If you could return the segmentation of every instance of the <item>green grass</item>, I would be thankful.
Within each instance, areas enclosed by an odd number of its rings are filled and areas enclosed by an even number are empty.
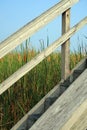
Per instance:
[[[0,129],[3,130],[8,130],[19,120],[25,115],[25,113],[29,111],[33,106],[57,84],[59,83],[61,76],[61,54],[58,52],[54,52],[49,56],[42,62],[33,69],[23,77],[16,83],[10,88],[0,96]],[[19,68],[25,64],[29,61],[36,55],[40,52],[38,50],[38,52],[33,48],[34,49],[29,49],[29,41],[26,41],[25,45],[21,45],[19,48],[20,51],[16,50],[17,51],[12,52],[0,60],[0,83],[2,82],[12,74]],[[70,69],[74,68],[77,63],[84,57],[80,49],[78,51],[70,54]],[[41,45],[41,49],[40,51],[44,49],[44,45],[45,44]],[[49,39],[47,39],[47,47],[49,44]]]

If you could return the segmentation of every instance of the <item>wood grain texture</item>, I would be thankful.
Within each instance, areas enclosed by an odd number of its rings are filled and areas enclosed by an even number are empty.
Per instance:
[[[30,115],[35,114],[43,113],[44,111],[44,103],[47,98],[51,97],[52,99],[52,97],[60,95],[61,87],[60,89],[60,84],[57,85],[44,97],[29,111],[20,121],[18,121],[16,125],[11,128],[11,130],[22,130],[25,125],[27,124],[27,120]]]
[[[47,98],[52,97],[50,98],[55,97],[59,97],[62,90],[61,85],[62,82],[63,84],[63,81],[60,81],[58,85],[57,85],[49,92],[48,93],[48,94],[39,101],[31,110],[27,113],[26,114],[22,119],[17,122],[18,123],[14,125],[11,130],[20,130],[22,129],[26,126],[27,122],[27,117],[28,119],[29,115],[43,113],[44,111],[44,103]],[[86,59],[84,59],[80,61],[79,64],[78,63],[72,71],[70,75],[70,80],[72,83],[73,78],[73,74],[75,70],[85,70],[86,66],[87,66],[86,61]]]
[[[50,9],[48,10],[44,13],[38,17],[36,18],[32,21],[26,25],[18,31],[12,35],[0,44],[0,58],[1,58],[7,54],[9,52],[19,45],[25,40],[30,37],[30,36],[36,32],[41,28],[43,27],[59,15],[69,8],[74,4],[80,0],[64,0],[60,2],[54,6]]]
[[[28,72],[32,69],[44,59],[48,56],[57,48],[61,45],[67,40],[76,32],[82,27],[86,24],[87,24],[87,17],[85,18],[79,23],[72,28],[66,33],[57,40],[46,49],[39,54],[28,63],[23,66],[13,74],[7,79],[3,82],[0,84],[0,95],[5,91],[12,85],[17,81]]]
[[[87,106],[85,110],[83,113],[79,118],[77,121],[77,123],[76,121],[70,129],[71,130],[87,130]]]
[[[65,80],[69,75],[70,71],[69,67],[70,63],[70,39],[69,39],[64,43],[62,44],[61,49],[62,62],[61,69],[62,70],[61,73],[61,79]],[[66,10],[62,15],[62,34],[67,33],[65,32],[69,31],[70,27],[70,9]]]
[[[83,130],[81,129],[85,127],[87,128],[87,98],[76,110],[72,115],[70,118],[65,124],[62,128],[61,130]],[[86,130],[86,129],[82,129],[84,130]]]
[[[80,116],[82,120],[82,117],[86,114],[87,110],[86,112],[87,108],[86,110],[87,102],[87,68],[70,86],[56,101],[38,120],[30,129],[31,130],[62,130],[63,126],[65,126],[65,125],[69,120],[70,122],[70,117],[73,122],[72,121],[72,125],[71,125],[69,121],[69,123],[70,127],[74,125],[77,121],[79,122],[79,123],[77,123],[78,124],[80,124]],[[76,110],[78,114],[79,113],[79,115],[77,115],[77,118],[75,114],[76,112]],[[73,117],[74,117],[76,118],[76,119],[74,123]],[[81,109],[81,114],[80,112]],[[79,125],[78,125],[78,126],[79,129]],[[74,114],[74,116],[72,115]],[[84,124],[86,124],[85,122]],[[64,130],[66,130],[65,128]],[[85,118],[86,120],[86,117]],[[67,127],[68,129],[68,126]]]

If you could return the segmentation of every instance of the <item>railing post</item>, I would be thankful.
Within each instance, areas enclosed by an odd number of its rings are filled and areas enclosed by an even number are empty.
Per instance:
[[[62,59],[61,63],[62,61],[61,66],[61,79],[65,80],[68,76],[70,72],[69,68],[70,60],[70,40],[67,40],[61,47],[61,55]],[[62,15],[62,34],[66,33],[70,28],[70,9],[66,10]]]

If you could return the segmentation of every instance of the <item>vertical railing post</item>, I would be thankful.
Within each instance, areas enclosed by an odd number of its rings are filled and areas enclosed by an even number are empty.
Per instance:
[[[62,59],[61,63],[62,61],[61,66],[61,79],[65,80],[68,76],[70,71],[69,69],[70,59],[70,40],[67,40],[61,47],[61,55]],[[70,9],[66,10],[62,15],[62,34],[66,33],[70,28]]]

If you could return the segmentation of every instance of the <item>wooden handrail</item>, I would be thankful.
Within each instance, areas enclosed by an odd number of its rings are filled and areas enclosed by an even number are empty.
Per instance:
[[[80,0],[61,0],[60,2],[48,10],[38,17],[34,19],[34,20],[30,22],[15,33],[8,38],[2,42],[1,41],[0,48],[0,59],[10,52],[12,50],[22,43],[24,41],[29,38],[29,37],[47,24],[59,15],[62,14],[62,36],[50,45],[44,50],[41,52],[30,61],[24,65],[20,68],[14,73],[0,84],[0,95],[2,94],[8,89],[16,82],[27,73],[30,71],[37,65],[53,52],[56,49],[60,46],[62,46],[62,63],[61,68],[62,66],[61,73],[61,78],[64,79],[60,81],[62,81],[66,79],[68,75],[69,71],[69,58],[68,58],[70,54],[68,53],[69,51],[69,40],[74,33],[75,33],[81,28],[85,25],[87,24],[87,17],[86,17],[73,27],[70,30],[70,9],[72,6],[74,4]],[[81,109],[83,109],[82,111],[83,113],[86,107],[84,108],[85,104],[87,107],[87,103],[84,102],[84,104],[82,104],[78,110],[74,112],[74,115],[70,119],[62,128],[62,130],[64,129],[64,130],[69,128],[68,125],[69,125],[71,129],[71,126],[75,123],[74,121],[71,125],[71,122],[75,117],[76,113],[78,114]],[[22,123],[27,122],[24,120],[26,120],[29,114],[27,114],[21,122],[13,128],[12,129],[18,128]],[[81,115],[81,112],[77,117],[78,119]],[[40,105],[40,107],[38,108],[41,108],[42,100]],[[51,95],[53,95],[53,92],[51,92]],[[58,91],[61,89],[59,87],[59,89]],[[45,96],[44,100],[46,98]],[[52,91],[54,91],[53,89]],[[58,93],[60,92],[56,92]],[[35,109],[37,109],[36,107]]]
[[[74,4],[80,0],[63,0],[57,4],[38,17],[29,23],[18,31],[5,40],[6,41],[1,42],[0,47],[0,58],[2,58],[4,56],[19,45],[25,40],[30,37],[30,36],[36,32],[41,28],[45,26],[45,25],[51,21],[59,15],[66,11],[68,9]]]
[[[59,48],[57,47],[61,45],[67,40],[76,32],[82,27],[86,24],[87,24],[87,17],[84,18],[84,19],[73,27],[66,33],[64,34],[57,40],[47,48],[39,54],[29,62],[22,67],[13,74],[7,79],[3,82],[0,84],[0,95],[5,91],[18,80],[28,72],[32,69],[44,59],[49,55],[57,48]]]

